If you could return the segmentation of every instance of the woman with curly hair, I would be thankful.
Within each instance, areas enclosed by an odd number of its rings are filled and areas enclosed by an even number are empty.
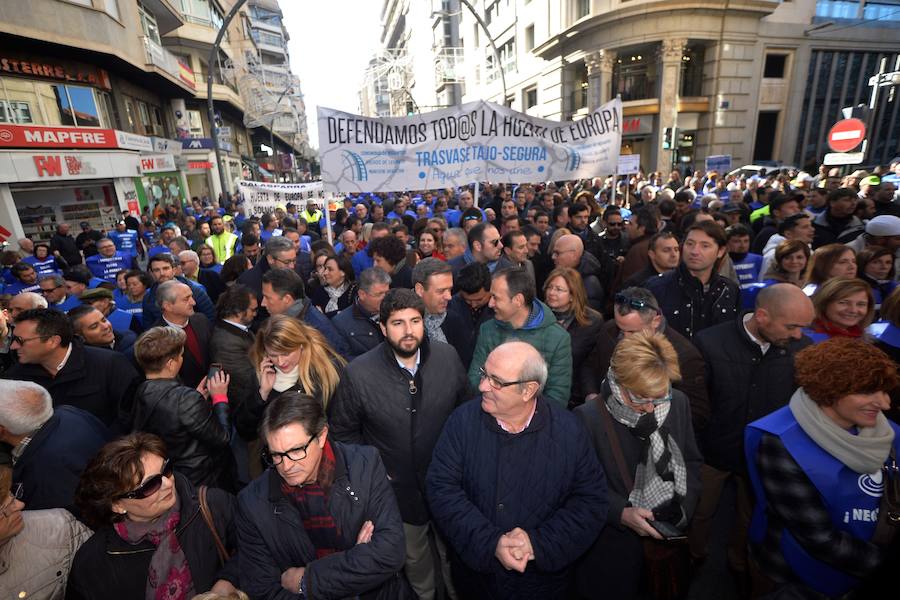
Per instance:
[[[757,500],[749,533],[753,567],[759,571],[754,593],[765,594],[776,590],[788,597],[840,598],[863,585],[865,579],[879,568],[885,555],[879,539],[874,539],[879,512],[884,519],[888,511],[879,508],[884,490],[883,468],[900,449],[900,428],[882,414],[889,406],[888,392],[900,383],[895,364],[881,351],[858,339],[834,338],[803,350],[796,355],[795,377],[800,386],[786,406],[749,425],[745,435],[745,449],[750,478]],[[874,597],[864,594],[855,597]]]

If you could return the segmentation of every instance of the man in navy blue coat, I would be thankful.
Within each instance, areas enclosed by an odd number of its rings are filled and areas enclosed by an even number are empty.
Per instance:
[[[25,381],[1,380],[0,385],[0,441],[12,445],[13,484],[23,484],[22,499],[31,510],[58,508],[74,510],[74,495],[81,473],[91,458],[111,438],[108,429],[101,421],[89,413],[71,406],[60,406],[54,409],[50,395],[41,385]]]
[[[586,431],[574,415],[543,398],[541,391],[547,379],[547,365],[539,353],[526,342],[514,341],[500,345],[490,353],[481,372],[480,397],[457,408],[446,423],[433,454],[425,485],[433,519],[454,551],[451,557],[456,591],[460,598],[482,597],[528,599],[566,598],[567,568],[592,545],[605,522],[608,505],[606,480]]]

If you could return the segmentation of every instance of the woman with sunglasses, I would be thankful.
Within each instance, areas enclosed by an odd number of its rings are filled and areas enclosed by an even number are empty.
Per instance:
[[[662,334],[638,332],[623,339],[616,346],[600,396],[576,409],[588,427],[609,485],[609,509],[606,526],[575,572],[578,597],[593,599],[600,588],[608,598],[637,598],[642,591],[654,597],[654,573],[646,570],[644,555],[651,552],[674,567],[686,558],[686,547],[678,548],[671,539],[683,536],[699,498],[701,456],[695,441],[688,398],[671,386],[680,378],[678,356],[672,345]],[[687,572],[679,582],[686,585]]]
[[[132,413],[132,430],[148,432],[160,436],[170,450],[174,465],[193,485],[208,485],[230,490],[235,486],[232,456],[229,445],[231,432],[228,411],[228,386],[231,378],[219,369],[211,378],[204,377],[196,389],[181,384],[177,376],[184,359],[186,336],[183,330],[172,327],[154,327],[140,336],[134,346],[134,355],[147,379],[136,389]]]
[[[235,551],[234,496],[217,489],[206,490],[206,502],[213,520],[214,534],[201,513],[200,492],[182,475],[175,473],[166,446],[159,437],[146,433],[133,433],[105,445],[83,471],[76,494],[76,503],[86,524],[94,529],[94,533],[75,554],[66,594],[67,600],[149,599],[190,600],[194,594],[211,590],[226,594],[234,591],[238,583],[238,567],[236,558],[224,559],[216,549],[220,543],[231,556]]]
[[[21,499],[23,491],[22,484],[11,484],[11,468],[0,466],[0,598],[26,598],[30,600],[63,600],[65,586],[74,553],[91,535],[91,531],[68,511],[63,509],[39,510],[24,511],[25,506]]]

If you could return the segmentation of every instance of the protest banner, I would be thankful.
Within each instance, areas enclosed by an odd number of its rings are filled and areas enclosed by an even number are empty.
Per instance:
[[[476,181],[516,183],[587,178],[615,173],[618,162],[622,132],[622,101],[618,98],[589,113],[578,121],[562,122],[536,118],[490,102],[479,101],[406,117],[370,118],[322,107],[318,108],[319,147],[322,178],[326,190],[347,193],[400,191],[461,186]]]
[[[335,210],[343,206],[342,199],[330,192],[326,192],[321,181],[298,184],[291,184],[269,183],[253,181],[240,181],[238,187],[243,200],[244,213],[248,216],[260,216],[266,213],[274,213],[276,208],[280,205],[284,208],[287,203],[293,203],[302,211],[311,200],[327,215],[328,210]],[[326,223],[328,242],[332,243],[331,219],[325,218]]]

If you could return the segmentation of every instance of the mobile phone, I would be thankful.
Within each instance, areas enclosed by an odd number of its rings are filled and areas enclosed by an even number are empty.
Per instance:
[[[686,539],[686,534],[678,529],[670,523],[664,521],[648,520],[647,521],[650,525],[655,530],[666,540],[679,540]]]
[[[211,381],[217,373],[222,371],[222,364],[218,363],[211,363],[208,372],[207,377],[207,381]]]

